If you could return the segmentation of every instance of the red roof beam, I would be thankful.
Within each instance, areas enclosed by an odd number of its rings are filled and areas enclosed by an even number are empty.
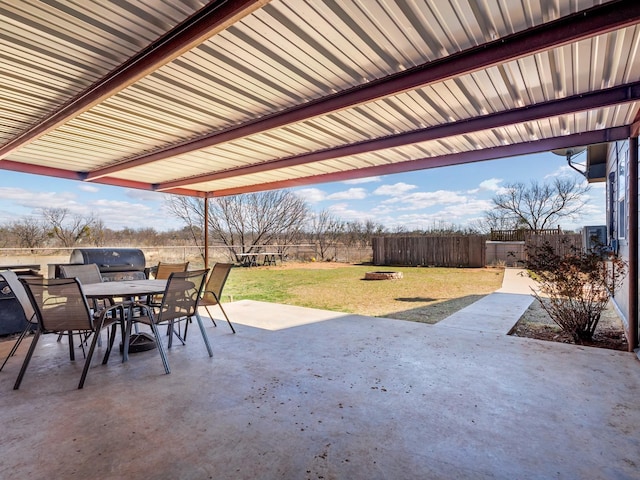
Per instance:
[[[84,173],[45,166],[35,165],[8,160],[4,160],[0,162],[0,170],[5,170],[28,174],[32,174],[65,179],[70,180],[83,181],[85,177]],[[156,191],[156,186],[152,184],[136,181],[109,177],[96,180],[90,183],[95,183],[134,189]],[[178,188],[164,190],[162,193],[166,193],[198,197],[206,197],[206,193],[188,189]]]
[[[304,186],[314,184],[342,181],[381,175],[386,175],[484,161],[549,151],[555,149],[622,140],[629,138],[630,132],[630,126],[623,126],[609,129],[592,131],[580,134],[576,134],[522,143],[464,152],[436,157],[431,157],[397,163],[382,165],[280,181],[234,188],[224,189],[209,193],[208,197],[218,197],[278,189]]]
[[[315,152],[260,163],[158,184],[156,189],[161,190],[256,173],[302,165],[331,159],[360,154],[459,135],[531,121],[634,101],[640,99],[640,82],[632,83],[526,107],[495,113],[382,138],[333,148]]]

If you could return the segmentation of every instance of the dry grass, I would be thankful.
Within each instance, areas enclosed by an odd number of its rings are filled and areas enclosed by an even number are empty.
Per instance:
[[[428,323],[435,323],[449,315],[499,288],[502,284],[503,270],[494,268],[472,269],[403,267],[380,267],[331,263],[307,263],[303,264],[287,264],[283,266],[233,269],[224,293],[233,295],[234,300],[247,299],[266,301],[373,316],[389,317]],[[389,270],[403,272],[403,279],[370,281],[363,280],[367,271]]]

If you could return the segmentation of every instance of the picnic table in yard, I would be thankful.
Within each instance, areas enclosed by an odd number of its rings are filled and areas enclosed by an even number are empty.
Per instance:
[[[236,254],[236,255],[240,261],[241,265],[247,267],[258,266],[258,259],[261,255],[263,258],[262,265],[275,265],[277,264],[276,260],[279,256],[282,261],[282,254],[277,252],[252,252],[250,253],[246,253]]]

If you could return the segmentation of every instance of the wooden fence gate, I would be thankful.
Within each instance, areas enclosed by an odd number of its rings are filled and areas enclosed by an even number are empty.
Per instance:
[[[582,235],[573,233],[548,235],[550,234],[539,234],[527,233],[525,236],[525,254],[527,249],[539,247],[546,243],[549,243],[555,252],[559,255],[571,254],[582,249]]]

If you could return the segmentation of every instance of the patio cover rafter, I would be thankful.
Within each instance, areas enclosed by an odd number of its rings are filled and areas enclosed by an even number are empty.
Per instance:
[[[585,145],[623,140],[628,139],[631,131],[630,126],[621,126],[612,128],[543,139],[529,142],[475,150],[434,157],[430,157],[396,163],[366,167],[345,171],[322,174],[295,179],[272,182],[220,190],[210,193],[209,197],[218,197],[316,184],[321,183],[336,182],[373,176],[386,175],[476,162],[544,152],[561,148],[569,148],[578,145]]]
[[[19,135],[0,147],[0,159],[3,159],[23,146],[66,123],[73,118],[96,105],[167,63],[178,57],[267,3],[269,0],[212,0],[206,6],[152,43],[101,79],[80,93],[36,124],[25,130]]]
[[[640,99],[640,81],[615,87],[595,91],[566,98],[491,114],[386,137],[270,161],[158,184],[156,189],[161,191],[193,184],[264,172],[278,169],[298,166],[320,161],[360,154],[459,135],[468,134],[487,129],[504,127],[512,124],[538,120],[549,117],[616,105]]]
[[[640,23],[640,3],[635,0],[620,0],[597,6],[508,36],[374,81],[252,121],[237,127],[180,143],[160,150],[88,172],[86,180],[92,180],[136,167],[255,134],[347,108],[473,72],[560,46]]]
[[[10,160],[2,160],[0,163],[0,170],[14,171],[23,173],[81,181],[85,181],[85,173],[47,166],[26,164]],[[153,184],[127,179],[120,179],[108,177],[97,179],[92,182],[107,185],[146,190],[156,190],[157,186]],[[163,191],[163,193],[182,195],[197,197],[203,197],[208,196],[203,192],[181,188],[171,188]]]

